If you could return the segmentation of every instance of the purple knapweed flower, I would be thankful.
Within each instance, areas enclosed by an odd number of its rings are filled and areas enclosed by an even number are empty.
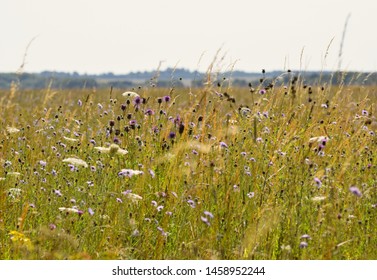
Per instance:
[[[144,99],[139,96],[136,96],[133,101],[133,103],[135,107],[135,108],[139,108],[139,107],[144,101],[142,100]]]
[[[148,170],[150,175],[151,175],[152,178],[155,178],[155,172],[151,169]]]
[[[168,102],[172,99],[171,98],[170,96],[164,96],[163,99],[163,101]]]
[[[314,177],[314,181],[316,186],[319,188],[322,186],[322,183],[320,179],[316,177]]]
[[[178,194],[177,196],[176,192],[172,191],[171,193],[174,197],[178,198]]]
[[[263,95],[266,94],[266,90],[265,89],[261,89],[260,91],[259,89],[259,94]]]
[[[157,227],[157,230],[159,230],[163,236],[167,236],[168,235],[167,232],[164,231],[161,227]]]
[[[210,222],[209,222],[208,218],[201,216],[201,220],[206,224],[209,226],[210,226]]]
[[[307,234],[305,234],[301,236],[300,239],[311,239],[311,236]]]
[[[150,115],[154,115],[154,111],[152,109],[149,109],[145,110],[145,115],[152,116]]]
[[[62,194],[60,190],[54,190],[54,194],[55,194],[60,197],[62,196]]]
[[[190,199],[188,200],[187,201],[187,202],[191,208],[195,208],[196,206],[196,205],[195,201],[194,201]]]
[[[42,167],[46,167],[47,163],[46,161],[40,160],[39,163]]]
[[[137,121],[135,120],[130,120],[129,123],[129,125],[133,125],[133,126],[137,125]]]
[[[224,142],[220,141],[222,142],[219,143],[221,148],[228,148],[228,145]]]
[[[361,191],[355,186],[351,186],[349,189],[351,193],[359,197],[363,196],[362,195]]]
[[[301,249],[308,247],[308,243],[304,241],[302,241],[301,243],[300,241],[299,248],[303,248]]]
[[[125,195],[129,195],[127,194],[132,193],[132,190],[125,190],[127,191],[123,191],[122,194]]]
[[[176,137],[176,133],[174,132],[170,132],[168,136],[169,139],[174,139]]]
[[[70,168],[70,172],[71,170],[72,172],[76,170],[77,169],[73,164],[70,164],[66,165]]]
[[[210,217],[210,218],[214,218],[214,216],[211,212],[207,211],[202,212],[205,214],[203,215]]]
[[[255,195],[255,193],[254,192],[251,192],[247,193],[247,195],[249,198],[253,198]]]

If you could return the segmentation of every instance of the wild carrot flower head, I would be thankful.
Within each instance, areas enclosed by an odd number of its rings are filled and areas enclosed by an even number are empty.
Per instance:
[[[77,158],[67,158],[63,160],[64,163],[68,163],[73,165],[77,167],[80,166],[82,166],[86,168],[88,167],[88,165],[84,160]]]
[[[126,169],[122,169],[118,174],[119,177],[126,177],[131,178],[132,176],[139,175],[143,174],[145,172],[138,170]]]
[[[139,94],[138,94],[135,92],[129,91],[127,91],[123,93],[122,92],[122,96],[129,98],[133,98],[140,97]]]

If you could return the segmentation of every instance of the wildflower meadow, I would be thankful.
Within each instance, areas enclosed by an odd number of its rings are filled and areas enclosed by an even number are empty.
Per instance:
[[[57,90],[47,87],[43,90],[23,90],[16,84],[0,93],[0,259],[141,259],[146,260],[181,259],[272,259],[377,259],[376,134],[377,122],[375,117],[377,97],[376,87],[371,86],[323,83],[308,85],[300,75],[289,72],[282,74],[290,77],[286,83],[252,84],[245,88],[235,88],[224,78],[217,82],[209,81],[201,88],[163,88],[148,86],[125,89],[97,89]]]

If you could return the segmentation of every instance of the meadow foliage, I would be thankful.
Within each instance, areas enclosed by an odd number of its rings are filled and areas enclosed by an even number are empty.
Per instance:
[[[41,90],[18,90],[16,86],[0,93],[0,259],[377,259],[377,238],[376,137],[377,122],[375,118],[377,96],[376,87],[358,86],[307,85],[298,78],[291,77],[285,85],[252,85],[248,88],[223,87],[221,82],[194,89],[141,87],[127,91],[86,89],[54,91],[48,88]]]

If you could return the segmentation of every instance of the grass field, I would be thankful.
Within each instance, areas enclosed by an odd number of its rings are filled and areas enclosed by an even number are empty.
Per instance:
[[[15,87],[0,93],[0,259],[377,259],[376,131],[377,127],[376,113],[377,89],[372,87],[318,85],[308,86],[294,79],[285,86],[262,88],[223,88],[221,84],[197,89],[167,89],[147,87],[135,90],[139,95],[122,96],[121,90],[98,91],[90,89],[68,91],[55,91],[48,88],[41,91],[20,91]]]

